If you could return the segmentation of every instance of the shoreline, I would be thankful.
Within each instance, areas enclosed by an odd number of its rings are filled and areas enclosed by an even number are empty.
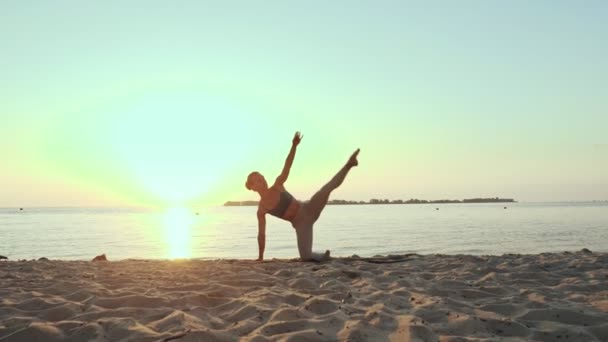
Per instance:
[[[325,340],[460,341],[472,339],[490,340],[599,341],[608,339],[608,253],[584,251],[530,254],[477,255],[411,254],[363,258],[337,258],[321,263],[300,262],[295,259],[277,259],[260,262],[238,259],[189,259],[167,260],[133,259],[103,262],[54,260],[44,261],[0,261],[0,341],[71,341],[88,340],[195,341],[199,340],[222,341]]]
[[[373,199],[369,201],[337,200],[339,199],[329,200],[326,205],[386,205],[399,204],[403,205],[424,204],[477,204],[500,203],[518,203],[518,201],[513,199],[499,198],[471,198],[473,199],[453,200],[446,199],[434,200],[424,200],[416,199],[404,200],[400,199],[396,200],[380,199]],[[222,205],[228,207],[241,206],[259,206],[259,201],[244,200],[246,201],[227,201]]]
[[[594,249],[593,251],[587,248],[583,248],[577,251],[569,250],[564,250],[546,251],[534,253],[521,253],[509,252],[493,254],[488,253],[484,254],[466,253],[424,253],[410,252],[401,254],[397,253],[362,255],[355,254],[348,256],[335,256],[332,254],[331,260],[335,260],[339,259],[344,260],[360,260],[381,258],[394,259],[398,259],[406,256],[429,257],[433,256],[440,257],[461,257],[465,256],[476,257],[513,257],[536,256],[554,254],[592,253],[599,254],[608,254],[608,251]],[[254,257],[249,258],[227,257],[194,257],[172,258],[167,257],[157,258],[141,257],[112,258],[111,254],[106,261],[111,262],[136,261],[159,262],[186,261],[214,261],[247,262],[256,261]],[[12,259],[9,254],[0,254],[0,262],[31,262],[48,261],[71,262],[91,262],[94,256],[80,259],[66,258],[56,258],[43,256],[29,259],[25,258]],[[296,252],[293,257],[279,257],[265,258],[262,262],[301,262],[299,257],[296,256]],[[309,261],[313,263],[324,263],[320,262]]]

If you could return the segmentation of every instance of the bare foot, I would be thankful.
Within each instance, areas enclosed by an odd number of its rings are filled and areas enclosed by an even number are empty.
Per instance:
[[[357,149],[351,156],[348,161],[347,164],[348,166],[353,167],[358,165],[358,162],[357,157],[360,151],[360,149]]]

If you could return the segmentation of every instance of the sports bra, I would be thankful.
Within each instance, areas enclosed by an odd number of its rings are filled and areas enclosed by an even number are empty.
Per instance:
[[[287,210],[294,198],[290,193],[286,191],[282,191],[280,194],[280,198],[279,202],[273,209],[268,211],[268,213],[279,218],[284,218],[284,216]]]

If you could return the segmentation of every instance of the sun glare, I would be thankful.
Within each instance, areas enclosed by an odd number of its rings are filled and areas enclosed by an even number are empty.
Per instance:
[[[166,94],[162,96],[146,97],[122,108],[114,115],[104,141],[110,141],[120,164],[143,189],[166,205],[176,206],[197,199],[214,190],[226,174],[236,166],[243,157],[248,155],[248,145],[238,142],[248,138],[246,127],[252,127],[247,115],[233,104],[213,98],[183,94],[179,95]]]
[[[167,245],[167,256],[172,259],[179,258],[188,258],[192,256],[192,249],[191,230],[194,220],[191,212],[185,208],[175,207],[167,210],[164,217],[166,239]]]

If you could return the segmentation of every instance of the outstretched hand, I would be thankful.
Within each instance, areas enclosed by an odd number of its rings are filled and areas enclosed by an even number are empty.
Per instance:
[[[297,131],[294,136],[293,140],[292,141],[293,145],[296,146],[300,143],[303,137],[299,131]]]

